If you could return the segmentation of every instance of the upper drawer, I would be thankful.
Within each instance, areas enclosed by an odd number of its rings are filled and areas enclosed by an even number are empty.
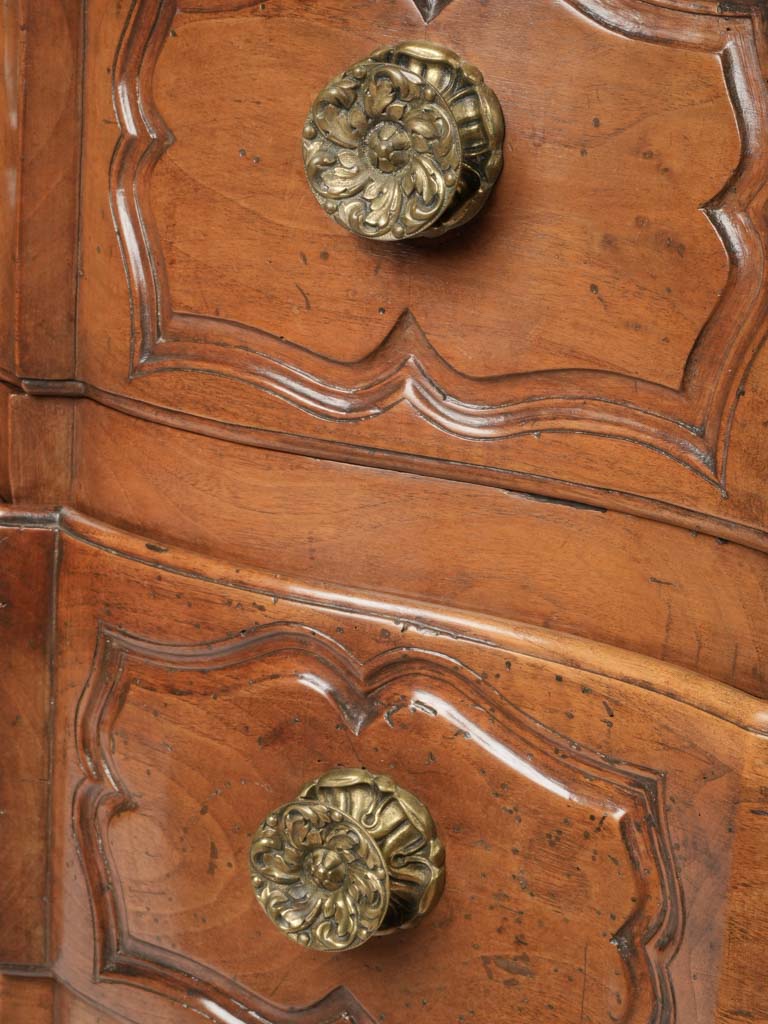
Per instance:
[[[519,481],[549,478],[628,495],[638,495],[760,526],[767,519],[752,456],[759,431],[764,360],[751,365],[752,388],[739,404],[746,373],[758,350],[764,320],[761,234],[755,226],[768,164],[768,108],[759,58],[760,27],[745,7],[714,18],[715,3],[677,0],[672,11],[651,0],[531,0],[488,7],[470,0],[428,5],[429,28],[412,0],[305,3],[294,0],[139,1],[130,7],[94,0],[88,10],[78,374],[96,389],[231,425],[260,442],[358,460],[387,459],[448,474]],[[313,199],[304,174],[301,133],[312,101],[328,81],[378,47],[426,35],[476,64],[499,98],[506,125],[504,167],[488,206],[472,224],[434,240],[383,242],[358,237],[334,223]]]

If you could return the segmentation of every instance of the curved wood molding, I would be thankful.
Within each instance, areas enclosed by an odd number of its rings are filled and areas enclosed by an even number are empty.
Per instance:
[[[236,566],[220,559],[161,545],[66,508],[55,521],[65,535],[99,549],[114,552],[134,562],[176,574],[181,578],[205,580],[276,599],[286,598],[306,605],[353,613],[376,615],[400,622],[408,629],[463,639],[476,643],[621,681],[640,690],[648,690],[751,733],[768,737],[768,713],[765,700],[716,682],[703,674],[621,648],[505,618],[457,611],[423,601],[377,596],[347,588],[318,585],[259,570]],[[0,522],[6,517],[0,508]]]
[[[82,385],[82,395],[106,407],[144,420],[191,433],[244,445],[367,467],[373,465],[379,468],[506,489],[522,494],[603,510],[608,508],[643,518],[665,522],[768,553],[768,531],[675,504],[603,487],[582,485],[550,476],[482,466],[455,461],[443,462],[426,456],[403,454],[382,449],[378,450],[303,436],[265,430],[169,410],[146,402],[114,394],[89,385]],[[54,390],[36,382],[24,381],[24,391],[33,394],[51,394]]]
[[[334,705],[341,724],[357,736],[373,722],[406,707],[436,716],[507,767],[511,774],[616,822],[617,851],[624,846],[624,869],[638,895],[630,916],[607,938],[594,937],[596,943],[610,943],[621,966],[626,993],[623,1019],[641,1024],[674,1024],[676,1007],[668,969],[683,936],[684,918],[682,895],[666,823],[663,775],[641,766],[623,764],[573,743],[515,711],[511,705],[494,703],[491,690],[474,670],[449,656],[406,645],[392,647],[362,665],[337,640],[294,622],[257,626],[248,633],[214,643],[186,647],[143,640],[102,624],[99,630],[91,675],[84,689],[77,715],[77,741],[84,778],[74,795],[73,820],[89,889],[96,935],[96,973],[101,980],[128,981],[159,992],[218,1019],[248,1022],[256,1015],[275,1024],[289,1021],[374,1023],[350,993],[338,989],[316,1006],[290,1012],[279,1010],[256,993],[243,991],[207,967],[133,936],[122,892],[120,866],[112,857],[109,823],[118,815],[130,813],[139,805],[122,781],[113,740],[119,718],[134,689],[142,689],[142,667],[160,668],[148,688],[173,696],[177,670],[200,672],[200,695],[216,685],[207,675],[218,669],[249,666],[289,656],[292,677],[316,680],[315,689]],[[474,721],[460,710],[462,698],[482,708]]]
[[[435,427],[465,439],[494,439],[541,431],[572,431],[638,442],[674,460],[723,489],[730,428],[743,380],[763,341],[768,302],[763,281],[766,185],[768,178],[768,94],[761,65],[759,9],[749,4],[717,5],[685,0],[662,6],[654,0],[568,0],[571,6],[606,29],[645,42],[704,50],[718,55],[741,135],[742,155],[735,173],[702,209],[729,253],[730,269],[726,287],[689,353],[679,390],[613,371],[568,369],[474,378],[457,371],[432,347],[423,328],[407,308],[384,340],[374,339],[369,355],[353,364],[334,361],[253,326],[200,315],[180,314],[173,309],[161,244],[148,202],[153,169],[173,142],[173,131],[162,119],[152,96],[153,72],[177,12],[188,6],[164,0],[142,0],[133,5],[116,58],[112,92],[122,132],[111,163],[110,197],[130,290],[133,317],[132,376],[170,370],[203,371],[251,383],[317,417],[343,422],[380,416],[400,402],[407,402]],[[705,16],[708,9],[730,17]]]

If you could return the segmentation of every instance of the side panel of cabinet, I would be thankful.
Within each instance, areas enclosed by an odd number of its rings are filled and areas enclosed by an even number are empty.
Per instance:
[[[48,961],[49,856],[48,851],[50,709],[51,705],[51,652],[53,572],[57,537],[53,531],[24,524],[21,516],[19,526],[4,525],[15,513],[9,512],[0,518],[0,729],[2,768],[0,772],[0,848],[2,852],[2,872],[0,876],[0,905],[3,911],[0,932],[0,969],[36,968]]]
[[[0,305],[3,329],[0,344],[0,376],[22,378],[70,378],[75,376],[75,300],[77,281],[77,219],[79,191],[82,42],[84,5],[78,0],[49,0],[44,5],[31,0],[5,0],[0,7],[0,22],[4,44],[4,68],[0,122],[4,187],[0,203],[0,243],[3,267],[0,282]]]

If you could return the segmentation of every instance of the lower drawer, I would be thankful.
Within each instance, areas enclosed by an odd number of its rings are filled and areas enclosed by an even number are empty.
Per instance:
[[[745,918],[738,887],[755,867],[754,829],[766,827],[758,813],[759,701],[660,662],[542,630],[395,601],[370,593],[334,591],[219,564],[68,515],[60,562],[56,760],[54,894],[58,975],[78,993],[131,1020],[167,1022],[371,1022],[528,1021],[539,1023],[710,1021],[738,990],[738,941]],[[340,934],[371,919],[366,905],[377,882],[320,823],[283,832],[265,870],[277,895],[266,914],[251,886],[250,846],[259,826],[315,778],[336,769],[366,769],[387,792],[389,778],[428,807],[445,854],[445,890],[420,922],[333,953],[313,948],[317,935]],[[373,823],[387,870],[400,871],[389,896],[424,878],[429,854],[408,811]],[[348,791],[338,797],[344,823],[353,811]]]

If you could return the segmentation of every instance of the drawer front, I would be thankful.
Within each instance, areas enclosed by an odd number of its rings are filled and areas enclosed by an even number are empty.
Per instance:
[[[734,874],[749,870],[752,856],[741,821],[758,798],[758,701],[742,694],[723,699],[720,687],[692,674],[544,630],[516,628],[485,617],[457,619],[438,610],[237,571],[68,515],[62,556],[60,698],[57,710],[58,822],[61,839],[60,976],[108,1010],[159,1021],[348,1021],[516,1020],[665,1022],[714,1019],[731,977],[738,975]],[[428,806],[445,850],[446,887],[435,908],[417,925],[336,954],[301,948],[281,934],[256,902],[250,880],[249,845],[261,822],[316,777],[336,768],[359,768],[390,777]],[[337,895],[318,912],[333,918]],[[387,832],[386,842],[403,852],[402,840]]]
[[[760,226],[768,148],[760,4],[641,0],[537,0],[490,6],[461,0],[439,5],[400,1],[333,3],[138,0],[128,7],[96,0],[87,11],[86,96],[78,372],[92,395],[152,418],[157,406],[196,416],[198,427],[273,446],[537,490],[545,486],[630,508],[678,519],[693,510],[748,526],[765,527],[766,511],[755,462],[762,429],[757,405],[766,380],[765,358],[758,354],[766,323]],[[431,241],[378,242],[344,231],[316,203],[306,182],[300,142],[307,112],[327,82],[376,48],[426,36],[477,65],[498,97],[506,124],[503,170],[486,209],[469,226]]]

